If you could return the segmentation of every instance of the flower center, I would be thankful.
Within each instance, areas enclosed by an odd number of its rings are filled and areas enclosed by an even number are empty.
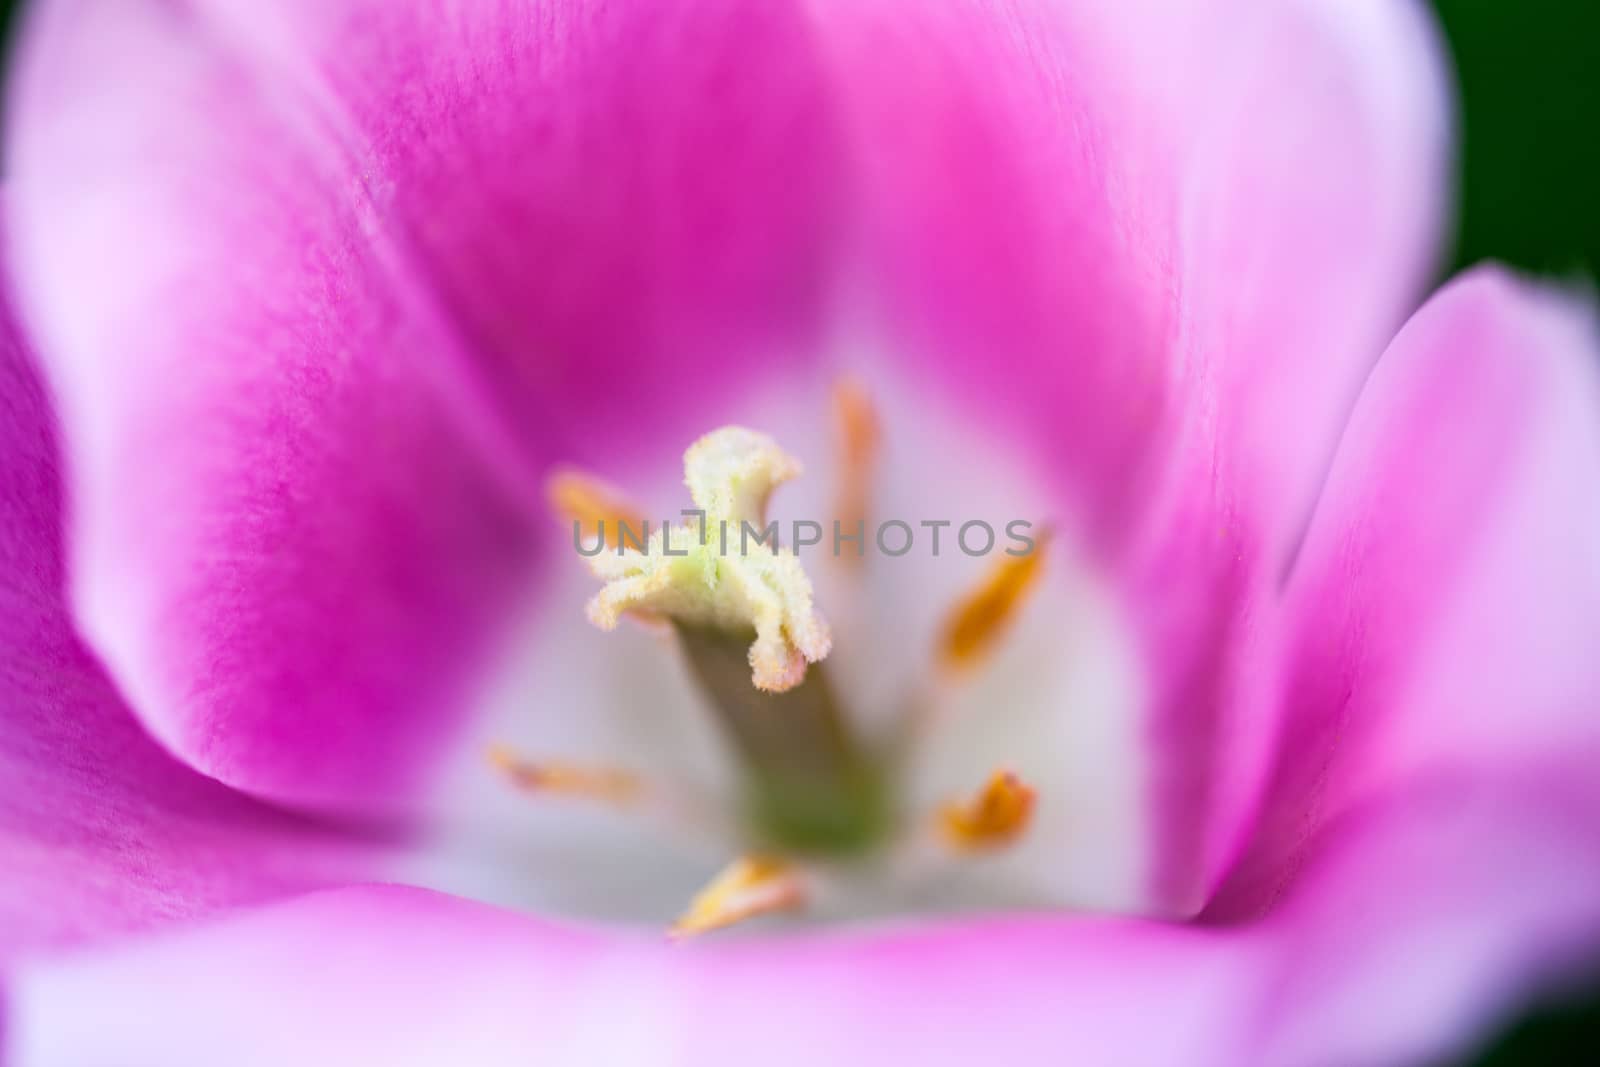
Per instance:
[[[896,803],[904,758],[934,712],[929,694],[944,679],[972,671],[992,650],[1040,575],[1045,537],[1030,537],[996,554],[986,579],[949,611],[924,690],[907,695],[901,720],[886,739],[867,740],[824,664],[833,636],[814,603],[812,584],[801,561],[805,546],[855,568],[875,538],[866,523],[878,435],[876,415],[864,391],[850,383],[835,391],[835,417],[841,462],[834,514],[828,522],[795,523],[787,540],[765,514],[773,489],[800,473],[800,464],[764,434],[732,426],[702,436],[685,453],[685,483],[695,507],[655,528],[620,494],[585,474],[563,473],[550,482],[551,502],[573,522],[574,545],[603,585],[587,606],[590,621],[608,631],[629,617],[670,633],[740,769],[744,808],[732,822],[745,852],[698,896],[674,928],[676,935],[696,934],[761,914],[805,907],[810,887],[824,871],[872,856],[935,849],[956,857],[1009,845],[1027,831],[1035,792],[1016,775],[1002,768],[971,795],[952,798],[937,811],[903,812]],[[530,762],[497,750],[497,766],[523,789],[579,796],[623,807],[649,803],[662,792],[628,770]]]

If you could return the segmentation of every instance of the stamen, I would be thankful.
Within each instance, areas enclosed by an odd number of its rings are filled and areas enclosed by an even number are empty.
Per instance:
[[[667,617],[683,624],[741,633],[752,628],[755,634],[748,656],[755,688],[779,693],[799,685],[809,664],[825,658],[832,644],[829,629],[813,606],[811,584],[795,555],[782,555],[764,523],[766,501],[772,489],[800,472],[800,465],[767,436],[731,426],[701,437],[685,454],[686,485],[705,520],[663,527],[650,538],[643,552],[624,549],[599,554],[588,561],[593,572],[608,584],[588,604],[589,619],[604,630],[614,629],[624,612]]]
[[[632,530],[640,528],[644,512],[630,502],[622,492],[597,477],[572,469],[561,469],[552,474],[546,482],[546,495],[552,509],[568,520],[578,522],[582,539],[588,542],[603,532],[606,547],[614,549],[619,543],[620,523],[627,522]]]
[[[867,518],[874,474],[881,441],[881,428],[877,413],[864,383],[854,376],[843,378],[835,384],[832,397],[839,466],[835,515],[842,531],[852,531]],[[839,553],[838,558],[852,565],[860,563],[864,556],[852,553]]]
[[[490,762],[518,787],[531,792],[552,793],[594,800],[617,806],[631,806],[643,793],[643,782],[636,776],[624,770],[602,767],[588,767],[559,762],[526,762],[502,746],[495,746],[487,753]]]
[[[939,659],[942,666],[963,671],[981,662],[993,649],[1008,624],[1020,610],[1027,594],[1036,584],[1040,575],[1049,535],[1046,531],[1040,533],[1032,550],[1023,556],[1005,556],[996,563],[982,584],[957,605],[948,618],[940,642]]]
[[[1031,822],[1036,794],[1033,789],[1010,771],[997,771],[975,796],[966,801],[947,804],[939,813],[940,828],[951,845],[965,851],[982,851],[1009,844],[1017,839]]]
[[[779,858],[757,854],[740,858],[721,871],[705,889],[695,896],[686,912],[670,929],[669,936],[675,939],[684,939],[727,927],[757,916],[798,909],[805,904],[805,889],[797,868]]]

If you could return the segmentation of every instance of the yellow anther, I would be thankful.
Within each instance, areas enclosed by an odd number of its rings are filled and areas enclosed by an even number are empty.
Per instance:
[[[1010,771],[997,771],[977,794],[968,800],[947,804],[939,813],[940,828],[948,842],[959,849],[971,851],[986,850],[1011,843],[1025,831],[1031,820],[1035,801],[1035,791]]]
[[[613,629],[624,613],[668,618],[687,625],[755,636],[748,654],[755,688],[783,693],[803,681],[807,665],[823,659],[832,647],[829,628],[814,608],[812,586],[795,554],[781,554],[771,532],[763,526],[766,500],[772,489],[800,472],[799,464],[765,435],[730,426],[702,437],[685,452],[686,485],[705,519],[659,528],[641,550],[604,551],[587,560],[592,571],[606,583],[588,605],[589,619],[603,629]]]
[[[606,546],[614,549],[618,544],[619,523],[626,522],[632,530],[642,529],[643,511],[628,501],[624,494],[599,478],[571,469],[555,471],[546,481],[546,495],[551,508],[567,520],[579,523],[582,539],[589,544],[602,529]]]
[[[981,585],[958,604],[948,617],[940,641],[939,662],[946,667],[960,669],[976,665],[990,652],[1008,624],[1021,608],[1027,594],[1036,584],[1042,572],[1048,533],[1041,531],[1032,550],[1022,556],[1006,556],[996,563]]]
[[[522,760],[502,746],[495,746],[488,752],[489,761],[518,787],[531,792],[545,792],[599,801],[620,806],[632,804],[643,791],[643,785],[638,777],[626,771],[613,768],[580,766],[561,762],[530,762]]]
[[[838,461],[839,465],[835,517],[843,531],[853,530],[868,517],[873,478],[881,442],[881,425],[875,408],[863,381],[854,377],[846,377],[836,382],[832,395]],[[849,563],[859,562],[863,557],[854,553],[841,553],[839,558]]]
[[[675,939],[684,939],[729,926],[762,915],[798,909],[805,904],[804,885],[797,869],[786,861],[766,855],[748,855],[735,861],[719,873],[692,901],[687,911],[670,929],[669,935]]]

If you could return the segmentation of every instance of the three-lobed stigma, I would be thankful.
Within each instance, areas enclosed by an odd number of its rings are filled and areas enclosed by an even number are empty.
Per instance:
[[[681,624],[730,632],[755,631],[748,655],[752,682],[757,689],[777,693],[790,690],[804,680],[807,664],[821,661],[832,647],[830,629],[814,607],[812,585],[796,557],[781,554],[773,539],[750,537],[750,530],[764,531],[766,502],[773,488],[800,473],[800,464],[765,434],[730,426],[700,437],[685,453],[685,482],[697,508],[690,522],[665,526],[636,548],[622,545],[589,558],[589,567],[606,584],[587,606],[589,619],[603,629],[612,630],[625,613],[669,619]]]

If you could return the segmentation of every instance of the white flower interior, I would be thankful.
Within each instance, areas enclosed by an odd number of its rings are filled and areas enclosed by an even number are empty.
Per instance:
[[[1148,836],[1140,664],[1112,591],[1073,554],[1071,518],[1042,486],[1045,457],[1010,456],[971,423],[909,384],[884,374],[865,383],[883,433],[866,500],[868,543],[862,559],[833,557],[830,525],[839,508],[840,451],[827,381],[792,384],[732,406],[722,421],[759,428],[799,460],[808,473],[772,494],[767,516],[780,522],[787,559],[792,521],[816,520],[828,533],[799,557],[834,636],[823,666],[851,729],[875,752],[904,751],[889,780],[889,827],[872,848],[847,856],[787,855],[807,887],[804,904],[749,925],[909,915],[933,911],[1053,907],[1134,912],[1144,910]],[[537,607],[509,642],[484,698],[485,711],[440,785],[440,849],[404,877],[480,899],[572,917],[666,926],[735,858],[772,843],[752,841],[741,766],[670,628],[628,622],[606,633],[584,621],[584,608],[599,586],[573,544],[570,521],[554,516],[556,552],[531,599]],[[1040,574],[981,662],[960,671],[940,667],[940,639],[953,610],[986,581],[1007,547],[1006,523],[1020,519],[1053,531]],[[1034,790],[1033,817],[1017,839],[981,852],[951,847],[935,833],[940,809],[973,794],[1002,769]],[[622,803],[514,788],[483,755],[497,745],[532,760],[636,775],[644,791]],[[666,455],[628,481],[656,525],[690,507],[677,455]],[[871,543],[874,526],[891,518],[908,522],[917,537],[904,556],[886,557]],[[999,534],[991,553],[970,557],[956,543],[957,526],[982,519]],[[924,521],[947,520],[936,556]]]

